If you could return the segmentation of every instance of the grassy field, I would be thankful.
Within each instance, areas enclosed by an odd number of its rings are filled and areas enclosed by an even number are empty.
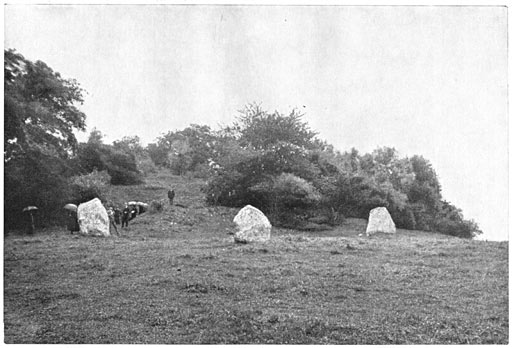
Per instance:
[[[161,173],[151,176],[144,185],[112,188],[111,201],[164,199],[170,183],[176,186],[176,201],[187,208],[166,205],[162,213],[141,215],[118,237],[100,238],[71,235],[64,227],[38,231],[33,237],[13,233],[4,239],[4,343],[78,343],[225,344],[444,344],[457,343],[486,344],[508,344],[508,243],[463,240],[443,235],[398,229],[397,235],[358,236],[365,228],[365,220],[350,219],[342,226],[332,231],[308,233],[274,228],[271,241],[254,244],[235,244],[229,232],[233,230],[232,220],[238,209],[206,206],[200,192],[201,180],[176,177]]]

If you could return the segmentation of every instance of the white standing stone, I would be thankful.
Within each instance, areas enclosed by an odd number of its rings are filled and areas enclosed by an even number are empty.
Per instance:
[[[367,224],[366,234],[369,235],[379,232],[384,233],[396,233],[396,228],[394,223],[389,213],[385,207],[379,207],[371,210],[369,215],[368,226]]]
[[[251,242],[260,242],[270,240],[272,225],[266,216],[259,210],[251,205],[247,205],[238,212],[233,221],[237,226],[237,230],[234,235],[234,241],[244,243]]]
[[[109,220],[107,212],[105,208],[97,197],[92,200],[78,205],[77,214],[78,220],[80,228],[80,233],[85,235],[104,236],[110,236],[109,227]]]

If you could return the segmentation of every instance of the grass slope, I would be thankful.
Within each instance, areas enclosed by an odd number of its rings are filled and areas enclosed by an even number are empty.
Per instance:
[[[40,231],[35,236],[9,235],[4,240],[4,343],[141,343],[164,344],[224,343],[315,344],[389,344],[508,343],[508,243],[463,240],[437,234],[400,230],[393,236],[358,237],[365,227],[365,220],[350,219],[341,227],[332,231],[309,233],[275,229],[270,242],[254,244],[235,244],[228,232],[233,229],[231,222],[238,209],[205,206],[200,192],[201,182],[159,173],[152,176],[145,185],[112,188],[111,201],[165,199],[169,184],[176,185],[177,201],[188,208],[166,206],[163,213],[137,217],[121,237],[99,238],[70,235],[64,227]]]

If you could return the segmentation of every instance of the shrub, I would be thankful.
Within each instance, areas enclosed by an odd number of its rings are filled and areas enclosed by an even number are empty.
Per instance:
[[[398,209],[390,209],[389,211],[396,226],[398,228],[413,230],[416,229],[416,222],[413,210],[407,206],[400,210]]]
[[[197,164],[193,173],[192,172],[194,178],[200,178],[204,179],[209,177],[213,174],[213,170],[206,164],[198,164],[198,166]]]
[[[117,150],[112,150],[108,152],[109,157],[107,157],[106,162],[106,167],[108,172],[111,177],[111,185],[129,185],[138,184],[142,182],[141,174],[137,168],[137,167],[134,155],[125,153],[121,151]]]
[[[138,161],[138,168],[143,175],[146,176],[151,173],[156,173],[157,171],[157,167],[151,159],[152,158],[146,157],[144,157],[139,160]]]
[[[207,203],[213,205],[221,205],[235,207],[245,204],[252,204],[251,199],[246,194],[247,189],[244,188],[243,183],[244,177],[237,171],[231,170],[229,171],[223,171],[222,174],[215,175],[209,180],[207,184],[202,190],[205,194]]]
[[[294,220],[300,220],[300,216],[304,215],[305,210],[312,207],[320,200],[321,196],[315,187],[309,182],[291,173],[283,173],[278,176],[272,177],[253,186],[248,189],[253,192],[259,197],[262,204],[262,208],[270,214],[272,220],[277,224],[285,223],[287,227],[293,225]]]
[[[273,184],[273,191],[278,203],[284,207],[307,207],[312,205],[320,200],[320,195],[316,188],[309,182],[301,178],[289,173],[283,173],[276,178]]]
[[[101,171],[93,170],[93,172],[83,175],[74,176],[70,178],[70,183],[72,192],[71,201],[79,204],[95,198],[98,198],[103,201],[105,200],[108,193],[109,185],[111,178],[109,174],[105,171]]]
[[[40,209],[35,213],[37,218],[36,226],[47,226],[63,222],[62,206],[67,203],[70,195],[70,189],[66,172],[69,168],[59,158],[38,153],[27,153],[25,156],[11,160],[5,163],[4,187],[4,228],[6,229],[22,227],[28,215],[21,211],[26,206],[36,206]]]
[[[88,173],[97,170],[102,171],[106,170],[110,176],[112,185],[130,185],[142,183],[142,178],[141,173],[137,167],[135,155],[121,148],[101,143],[101,135],[94,135],[100,139],[91,139],[86,143],[81,143],[79,147],[77,159],[79,166],[83,172]]]
[[[441,233],[459,237],[462,238],[472,238],[482,233],[478,226],[474,221],[470,220],[464,220],[456,221],[446,218],[442,218],[435,221],[434,228],[435,230]]]
[[[163,211],[164,204],[162,201],[156,200],[154,200],[150,202],[149,207],[149,213],[154,214],[154,213],[158,213]]]

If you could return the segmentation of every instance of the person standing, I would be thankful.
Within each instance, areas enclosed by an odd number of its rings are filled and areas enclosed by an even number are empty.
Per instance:
[[[170,204],[171,205],[173,205],[173,201],[175,196],[175,193],[174,188],[170,188],[172,189],[168,191],[168,196]]]
[[[68,229],[71,233],[79,231],[79,227],[77,213],[76,211],[69,211],[68,214]]]
[[[128,227],[128,223],[130,218],[131,212],[130,214],[130,209],[127,203],[125,203],[125,206],[123,210],[122,211],[122,216],[121,214],[122,222],[122,227],[124,228],[126,224],[126,227]]]
[[[110,230],[110,226],[113,226],[118,236],[120,236],[120,234],[115,223],[114,216],[114,211],[112,207],[109,207],[107,211],[108,216],[109,220],[109,228]]]
[[[116,225],[121,224],[121,219],[122,211],[120,209],[116,208],[114,210],[114,220],[116,224]]]

